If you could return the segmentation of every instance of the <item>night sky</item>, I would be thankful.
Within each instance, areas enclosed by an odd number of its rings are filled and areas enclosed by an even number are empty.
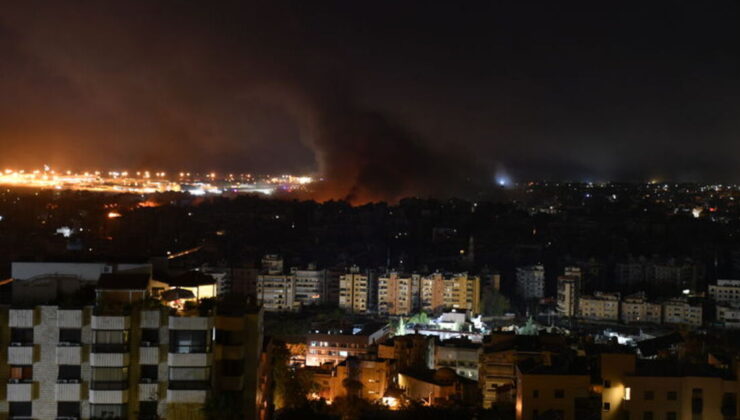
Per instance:
[[[455,191],[464,180],[491,180],[503,174],[519,179],[619,180],[659,179],[740,182],[740,1],[544,2],[508,1],[472,2],[299,1],[291,2],[2,2],[0,21],[0,165],[29,169],[46,163],[65,168],[138,168],[301,173],[319,171],[336,182],[332,196],[359,195],[376,198]]]

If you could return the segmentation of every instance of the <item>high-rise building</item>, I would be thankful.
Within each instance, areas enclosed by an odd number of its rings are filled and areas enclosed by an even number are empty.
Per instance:
[[[291,275],[295,277],[295,286],[294,290],[295,296],[295,301],[305,305],[310,305],[322,303],[325,298],[323,291],[326,287],[327,277],[327,270],[318,270],[314,265],[310,265],[305,269],[291,268]]]
[[[407,315],[419,309],[418,299],[421,276],[417,274],[405,275],[395,272],[391,272],[378,277],[378,313],[388,315]]]
[[[557,287],[557,311],[559,316],[566,317],[574,317],[578,313],[577,311],[579,295],[578,290],[578,278],[571,275],[558,276]]]
[[[257,297],[258,303],[262,305],[266,311],[292,311],[300,309],[300,303],[295,300],[296,278],[293,274],[286,275],[280,274],[265,274],[257,276]]]
[[[354,313],[365,313],[368,309],[368,276],[361,273],[358,266],[352,266],[347,273],[340,276],[339,287],[339,307]]]
[[[0,417],[49,419],[70,418],[137,418],[141,419],[172,418],[184,419],[201,418],[204,404],[211,393],[229,391],[244,394],[244,418],[256,419],[258,410],[265,402],[257,395],[259,358],[262,348],[261,313],[258,309],[220,314],[171,314],[165,307],[148,309],[140,304],[134,304],[130,310],[108,304],[73,308],[48,305],[29,308],[0,308],[0,321],[5,326],[2,341],[5,345],[0,363],[3,382],[7,382],[6,403],[0,403]]]
[[[709,295],[715,302],[723,304],[740,304],[740,280],[736,280],[718,279],[716,284],[708,286]]]
[[[444,277],[444,305],[446,308],[470,311],[475,314],[480,313],[480,277],[468,275],[468,273],[459,273]]]
[[[533,266],[518,267],[516,271],[516,288],[519,296],[525,299],[540,299],[544,297],[545,275],[544,267],[541,265],[531,265]]]
[[[421,278],[421,309],[427,312],[438,312],[445,308],[445,284],[443,274],[436,272]]]

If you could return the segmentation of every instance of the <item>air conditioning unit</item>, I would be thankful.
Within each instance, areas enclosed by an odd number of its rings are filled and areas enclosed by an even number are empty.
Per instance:
[[[145,384],[151,384],[153,382],[151,378],[141,378],[141,382]]]
[[[10,345],[12,347],[19,347],[23,346],[23,343],[19,342],[11,342]]]
[[[10,384],[20,384],[21,382],[21,380],[19,379],[9,379],[8,382]]]
[[[142,347],[150,347],[152,346],[152,342],[146,341],[142,341],[141,344]]]
[[[69,378],[68,383],[73,384],[79,384],[80,382],[80,380],[78,379],[70,379]]]
[[[64,379],[60,379],[56,382],[59,384],[67,384],[68,382],[68,380]]]

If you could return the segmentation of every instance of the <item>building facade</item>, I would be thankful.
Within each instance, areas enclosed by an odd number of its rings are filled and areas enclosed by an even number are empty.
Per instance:
[[[7,386],[0,408],[0,416],[47,419],[62,418],[138,418],[143,419],[166,418],[203,419],[203,405],[213,390],[243,392],[246,398],[245,418],[256,418],[259,403],[256,396],[257,372],[262,336],[260,311],[234,316],[173,316],[163,309],[105,310],[97,306],[72,309],[55,306],[38,306],[31,309],[3,308],[0,317],[8,326],[1,339],[4,352],[0,377]],[[232,341],[222,342],[223,333],[219,325],[224,323],[235,325]]]
[[[368,276],[360,273],[359,267],[353,265],[348,272],[340,276],[339,281],[339,307],[353,313],[364,313],[368,311],[368,291],[369,287]]]
[[[540,299],[544,297],[545,275],[544,267],[541,265],[531,265],[533,266],[518,267],[516,271],[516,290],[520,297],[524,299]]]

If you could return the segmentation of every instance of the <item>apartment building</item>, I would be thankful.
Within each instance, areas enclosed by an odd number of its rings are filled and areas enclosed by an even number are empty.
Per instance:
[[[56,306],[38,306],[31,308],[3,307],[0,311],[0,322],[9,327],[2,329],[0,340],[0,380],[7,384],[0,403],[0,417],[49,419],[156,418],[203,419],[202,407],[211,391],[243,391],[246,397],[245,418],[256,418],[258,407],[254,397],[257,386],[257,369],[261,347],[261,311],[256,310],[237,315],[210,315],[186,314],[170,315],[168,309],[138,305],[129,311],[109,304],[105,306],[71,308]],[[234,334],[241,338],[223,342],[223,324],[239,325]]]
[[[434,364],[436,369],[443,368],[449,368],[454,370],[457,375],[473,380],[477,381],[479,376],[478,365],[482,348],[482,344],[473,342],[466,339],[450,339],[439,342],[435,347]]]
[[[394,271],[378,277],[378,313],[385,315],[406,315],[410,314],[419,308],[419,293],[421,276],[417,274],[404,275]]]
[[[718,279],[715,285],[708,285],[708,294],[714,301],[720,304],[735,304],[740,305],[740,280],[736,280]]]
[[[299,269],[295,267],[291,269],[291,275],[295,277],[295,285],[294,290],[295,296],[294,300],[303,305],[312,305],[324,302],[326,298],[326,292],[325,292],[328,273],[327,270],[318,270],[314,265],[310,265],[305,269]]]
[[[613,293],[595,292],[594,295],[587,296],[583,296],[579,299],[578,306],[578,311],[579,317],[586,319],[615,321],[619,321],[620,297],[620,293]]]
[[[662,306],[657,303],[649,302],[644,293],[638,293],[624,297],[621,303],[621,320],[626,323],[648,322],[651,323],[661,323],[662,317]]]
[[[368,353],[368,348],[380,341],[388,335],[390,331],[388,324],[384,323],[371,323],[364,325],[360,325],[349,328],[332,327],[314,330],[307,334],[306,366],[320,366],[326,364],[336,365],[351,356],[359,357]]]
[[[444,289],[443,300],[445,308],[469,311],[475,314],[480,313],[480,277],[470,275],[467,273],[459,273],[444,277]]]
[[[368,298],[369,284],[367,275],[361,273],[358,266],[352,266],[347,273],[340,276],[339,283],[339,307],[353,313],[364,313],[368,311]]]
[[[258,303],[262,305],[266,311],[295,311],[300,309],[300,303],[295,300],[296,277],[292,275],[274,274],[266,274],[257,276],[257,297]]]
[[[520,297],[524,299],[540,299],[544,297],[545,279],[545,275],[544,266],[540,265],[531,265],[533,266],[518,267],[516,271],[516,290]]]
[[[576,317],[579,297],[578,290],[578,277],[570,275],[565,275],[563,276],[559,276],[557,282],[557,311],[559,316],[564,317]]]
[[[669,324],[676,324],[687,325],[697,327],[701,326],[703,322],[703,305],[692,303],[690,299],[686,298],[674,298],[662,302],[663,322]]]
[[[484,343],[479,360],[479,385],[483,399],[483,408],[489,408],[498,402],[514,402],[516,397],[517,383],[516,367],[519,362],[531,359],[543,363],[548,363],[554,356],[567,350],[564,336],[544,334],[536,336],[518,335],[511,333],[500,333],[494,332],[489,336],[488,341]]]
[[[598,362],[593,364],[582,358],[568,359],[549,364],[524,362],[517,365],[517,385],[516,420],[535,420],[542,417],[575,420],[585,418],[599,418],[603,420],[639,419],[667,420],[680,419],[735,419],[738,412],[738,393],[740,389],[737,379],[737,373],[704,365],[695,365],[663,360],[637,360],[635,354],[619,353],[596,355]],[[594,383],[592,378],[599,378],[600,383]]]
[[[435,272],[421,278],[421,309],[426,312],[436,313],[446,308],[445,299],[445,283],[443,274],[439,272]]]
[[[730,306],[716,305],[716,317],[717,321],[721,322],[724,327],[729,328],[740,328],[740,307],[736,306]]]

